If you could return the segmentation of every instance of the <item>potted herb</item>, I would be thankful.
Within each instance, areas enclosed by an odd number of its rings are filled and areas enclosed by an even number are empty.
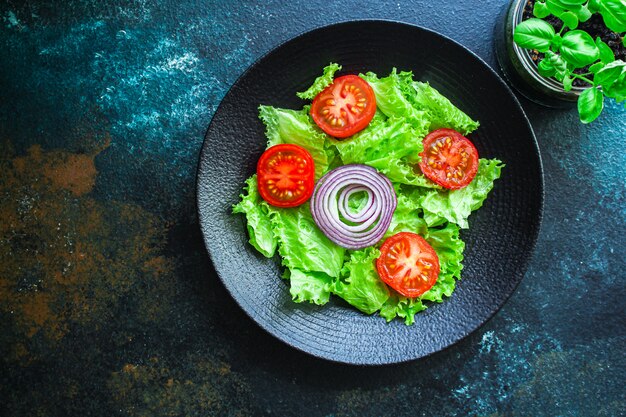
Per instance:
[[[621,102],[626,99],[626,41],[624,37],[626,30],[626,0],[513,0],[496,29],[496,51],[499,63],[505,75],[517,89],[530,99],[544,105],[561,107],[576,103],[581,121],[586,124],[597,118],[603,109],[605,97]]]

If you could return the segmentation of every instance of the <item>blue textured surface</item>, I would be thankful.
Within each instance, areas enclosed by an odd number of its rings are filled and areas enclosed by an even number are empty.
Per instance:
[[[504,1],[412,2],[269,2],[261,6],[247,1],[108,1],[69,1],[54,7],[42,2],[4,2],[0,7],[0,215],[0,354],[0,415],[274,415],[287,416],[448,415],[623,416],[626,402],[624,390],[626,333],[624,303],[626,199],[626,110],[611,103],[593,125],[580,125],[574,111],[548,110],[522,100],[538,138],[544,162],[546,193],[544,220],[534,259],[521,286],[499,314],[476,333],[442,353],[409,364],[377,368],[357,368],[324,362],[288,348],[262,331],[239,310],[216,279],[204,251],[195,216],[194,186],[197,159],[206,127],[222,97],[241,72],[270,48],[310,28],[354,18],[385,18],[420,24],[457,40],[495,67],[491,29]]]

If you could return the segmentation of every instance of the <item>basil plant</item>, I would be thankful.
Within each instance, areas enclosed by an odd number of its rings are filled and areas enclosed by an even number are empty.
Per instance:
[[[515,29],[513,38],[516,44],[523,48],[543,53],[544,57],[538,62],[538,72],[545,77],[553,77],[562,83],[565,91],[571,91],[573,80],[577,78],[587,83],[589,87],[580,94],[577,104],[580,120],[584,123],[589,123],[596,119],[603,110],[605,97],[614,99],[619,103],[626,99],[626,61],[616,60],[612,49],[598,37],[594,40],[586,31],[576,29],[579,23],[587,20],[595,13],[600,13],[607,28],[620,34],[626,47],[626,41],[624,34],[626,30],[626,0],[537,0],[534,5],[533,13],[534,17],[521,22]],[[564,23],[558,34],[552,25],[542,19],[552,14]],[[574,71],[581,68],[588,68],[583,74]]]

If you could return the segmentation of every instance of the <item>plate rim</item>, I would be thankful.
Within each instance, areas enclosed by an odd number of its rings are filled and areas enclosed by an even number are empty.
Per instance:
[[[545,177],[541,152],[533,127],[517,96],[498,72],[488,64],[485,60],[463,44],[435,30],[416,24],[393,19],[365,18],[343,20],[316,26],[302,31],[274,45],[252,62],[232,83],[221,99],[212,116],[204,135],[196,170],[195,194],[196,200],[196,214],[204,245],[213,269],[230,297],[237,305],[253,322],[267,333],[282,343],[291,347],[312,357],[339,364],[374,367],[406,363],[421,360],[450,349],[476,332],[488,323],[502,308],[509,300],[516,291],[528,272],[528,267],[535,253],[543,222],[545,198]],[[204,229],[202,210],[200,204],[201,178],[203,161],[208,150],[207,143],[216,115],[222,107],[224,100],[249,72],[267,57],[282,48],[287,44],[298,40],[315,32],[328,30],[336,27],[353,24],[379,24],[379,23],[404,26],[413,30],[423,31],[440,38],[461,48],[467,52],[492,74],[513,100],[515,105],[520,111],[532,139],[532,149],[537,158],[539,183],[538,206],[535,231],[528,243],[529,249],[526,255],[521,261],[524,271],[522,276],[483,321],[475,328],[446,346],[442,348],[423,355],[395,360],[375,363],[371,362],[347,361],[326,357],[319,353],[310,352],[279,336],[254,317],[248,311],[233,294],[216,268]]]

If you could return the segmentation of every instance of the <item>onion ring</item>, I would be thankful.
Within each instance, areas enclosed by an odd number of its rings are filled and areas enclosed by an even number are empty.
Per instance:
[[[316,224],[331,241],[347,249],[361,249],[375,244],[382,238],[389,226],[397,204],[396,194],[389,179],[375,169],[366,165],[356,164],[351,164],[336,168],[326,174],[318,181],[311,199],[311,211]],[[365,192],[367,197],[366,203],[355,213],[349,207],[349,200],[352,195],[359,192]]]

